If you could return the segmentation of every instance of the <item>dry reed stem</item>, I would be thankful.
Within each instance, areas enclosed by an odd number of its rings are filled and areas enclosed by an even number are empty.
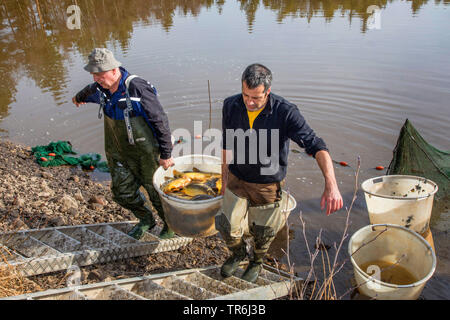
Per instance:
[[[23,294],[42,290],[39,285],[28,279],[19,272],[16,267],[9,264],[7,257],[3,252],[7,252],[7,255],[12,256],[12,252],[5,247],[0,247],[5,250],[0,251],[0,260],[3,260],[4,264],[3,266],[0,266],[0,298],[4,297],[21,295]]]
[[[299,299],[304,299],[306,291],[310,282],[313,282],[313,287],[310,295],[310,299],[331,299],[335,300],[340,299],[344,296],[338,298],[334,282],[334,278],[342,269],[347,259],[338,264],[338,258],[344,242],[348,237],[348,229],[350,225],[350,214],[357,197],[359,172],[360,172],[361,160],[358,155],[358,164],[355,173],[355,187],[351,203],[349,208],[345,207],[347,212],[344,230],[338,246],[334,242],[334,247],[336,250],[332,265],[330,262],[330,258],[327,251],[325,249],[326,261],[323,252],[321,252],[321,256],[323,273],[323,282],[320,286],[318,285],[319,281],[315,271],[315,262],[321,247],[321,239],[322,229],[320,229],[318,237],[316,237],[316,250],[312,254],[306,236],[306,224],[303,219],[302,212],[300,212],[300,220],[302,224],[302,229],[306,247],[310,260],[310,266],[308,274],[299,293]],[[289,267],[293,277],[293,267],[290,262],[289,253],[289,237],[288,240],[288,248],[287,252],[283,251],[286,254]],[[289,227],[286,221],[287,234],[289,234]],[[363,243],[362,247],[371,242]]]
[[[333,283],[333,277],[338,273],[335,271],[339,270],[340,271],[345,262],[345,260],[341,265],[338,270],[337,268],[338,266],[337,261],[344,242],[348,235],[348,229],[350,225],[350,214],[357,197],[358,185],[358,180],[360,169],[361,162],[358,156],[358,161],[357,168],[355,172],[355,186],[353,195],[351,203],[349,208],[346,208],[347,215],[346,217],[346,221],[343,233],[338,247],[337,248],[334,259],[333,264],[328,277],[325,277],[326,274],[324,272],[324,285],[322,290],[326,291],[329,284]],[[329,292],[326,292],[325,296],[328,298],[330,297]],[[332,297],[335,299],[337,299],[336,293]],[[321,297],[323,296],[323,292],[320,296]]]
[[[15,267],[10,265],[6,261],[6,265],[0,267],[0,298],[4,297],[21,295],[27,293],[42,290],[38,285],[20,274]],[[2,259],[7,261],[3,254],[2,255]]]

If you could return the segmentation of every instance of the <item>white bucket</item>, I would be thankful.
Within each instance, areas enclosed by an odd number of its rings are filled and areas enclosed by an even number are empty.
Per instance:
[[[431,180],[421,177],[405,175],[387,175],[366,180],[360,185],[365,194],[365,198],[368,209],[370,224],[380,224],[384,223],[395,224],[409,228],[417,232],[422,235],[428,231],[431,214],[433,205],[434,195],[438,190],[438,186]]]
[[[174,166],[166,170],[160,167],[156,170],[153,179],[153,184],[155,188],[160,196],[165,215],[166,221],[170,228],[175,231],[178,235],[189,237],[206,237],[218,233],[215,229],[215,215],[221,207],[223,196],[219,196],[211,199],[193,201],[176,198],[163,193],[160,187],[165,181],[165,177],[173,177],[173,171],[192,171],[194,167],[203,172],[221,173],[221,158],[198,154],[196,155],[190,155],[174,158]]]
[[[436,257],[433,250],[426,240],[417,233],[407,228],[401,226],[389,224],[378,224],[366,226],[354,233],[349,242],[348,251],[354,269],[355,279],[358,286],[358,290],[364,295],[379,300],[414,300],[418,298],[426,283],[431,277],[435,271],[436,267]],[[417,281],[409,284],[401,285],[380,281],[380,269],[378,265],[373,262],[380,262],[381,261],[390,264],[396,264],[400,267],[407,270]],[[366,270],[362,270],[361,266],[366,266],[370,265]]]

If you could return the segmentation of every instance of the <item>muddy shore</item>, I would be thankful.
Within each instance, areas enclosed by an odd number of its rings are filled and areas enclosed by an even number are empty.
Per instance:
[[[89,224],[135,220],[131,212],[119,206],[111,199],[110,181],[100,182],[93,180],[90,172],[85,172],[79,167],[66,166],[42,168],[35,161],[30,147],[18,145],[8,141],[0,140],[0,232]],[[229,254],[227,249],[219,234],[205,238],[195,238],[192,242],[177,250],[107,263],[81,267],[81,283],[86,284],[145,275],[222,264]],[[2,283],[4,291],[0,296],[10,296],[7,292],[26,293],[66,287],[67,271],[62,271],[49,274],[28,277],[26,285],[14,288],[17,282]],[[266,262],[273,265],[273,259],[270,254]],[[158,225],[162,227],[162,221],[155,215]]]

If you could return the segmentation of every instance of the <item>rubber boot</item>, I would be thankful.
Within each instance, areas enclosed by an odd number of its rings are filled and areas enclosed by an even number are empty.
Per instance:
[[[251,261],[250,262],[245,271],[243,275],[242,274],[242,279],[249,282],[254,283],[257,279],[262,268],[262,263]]]
[[[137,240],[140,240],[147,231],[153,228],[156,224],[153,220],[153,222],[148,222],[141,221],[133,227],[133,229],[127,234]]]
[[[254,259],[251,261],[249,263],[241,278],[246,281],[253,283],[256,282],[257,279],[262,268],[263,259],[264,255],[261,256],[255,255]]]
[[[144,234],[149,230],[156,226],[156,222],[153,217],[151,210],[146,206],[145,204],[142,210],[134,210],[133,213],[136,217],[140,220],[138,224],[136,224],[128,234],[130,236],[137,240],[141,239]]]
[[[166,222],[164,210],[162,206],[161,200],[159,195],[152,184],[143,184],[144,187],[148,194],[151,203],[160,218],[164,224],[159,236],[160,239],[169,239],[175,237],[175,232],[168,226]],[[155,168],[147,168],[147,170],[155,170],[158,166],[157,164]],[[150,161],[147,166],[151,166]],[[152,177],[155,171],[151,175]]]
[[[224,263],[221,268],[221,275],[226,278],[232,276],[236,271],[239,266],[240,262],[244,260],[245,259],[247,255],[245,243],[241,241],[239,244],[233,247],[229,247],[229,248],[232,252],[232,254]]]
[[[159,238],[162,239],[169,239],[174,237],[175,235],[175,233],[164,221],[164,225],[159,235]]]

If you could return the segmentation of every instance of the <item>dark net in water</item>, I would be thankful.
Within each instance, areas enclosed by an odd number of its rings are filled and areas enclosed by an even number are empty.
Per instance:
[[[435,200],[442,202],[447,202],[450,198],[450,151],[443,151],[436,148],[424,140],[408,119],[406,119],[405,123],[401,129],[397,144],[393,152],[393,158],[387,171],[387,175],[409,175],[420,176],[431,180],[437,184],[439,189],[435,196]]]

